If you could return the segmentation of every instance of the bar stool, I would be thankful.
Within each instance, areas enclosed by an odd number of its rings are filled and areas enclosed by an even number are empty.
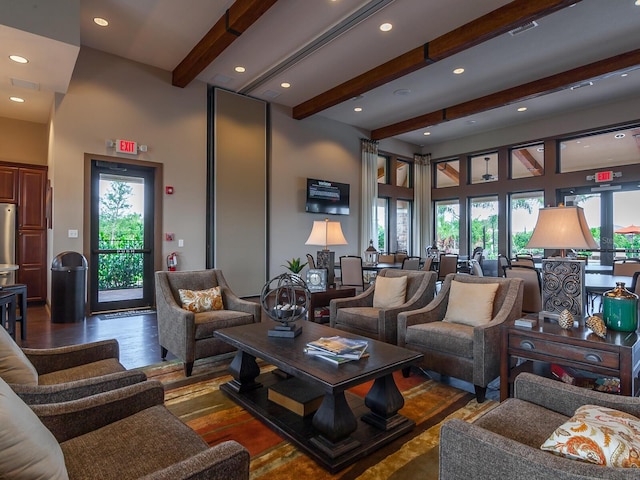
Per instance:
[[[19,305],[20,314],[16,314],[16,322],[21,323],[21,331],[20,336],[23,341],[26,337],[27,323],[27,286],[24,284],[12,284],[10,285],[5,285],[1,287],[1,291],[15,293],[16,295],[16,299]]]
[[[0,291],[0,318],[2,323],[2,327],[6,328],[11,337],[15,340],[16,320],[16,294],[11,292]]]

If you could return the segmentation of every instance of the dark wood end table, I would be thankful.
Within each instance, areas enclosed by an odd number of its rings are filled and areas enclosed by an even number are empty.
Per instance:
[[[533,371],[534,364],[555,364],[579,369],[596,374],[620,379],[620,394],[630,396],[638,396],[640,392],[640,339],[636,332],[617,332],[609,329],[606,338],[600,338],[584,325],[574,321],[574,329],[563,330],[557,323],[546,320],[538,320],[537,325],[532,328],[515,326],[513,321],[505,323],[502,327],[500,392],[501,402],[509,397],[514,379],[522,371]],[[514,366],[515,358],[526,360],[522,365]],[[548,369],[539,369],[534,372],[546,374]],[[537,319],[537,314],[526,318]]]
[[[324,307],[329,306],[331,300],[333,299],[351,297],[355,296],[356,292],[355,287],[343,287],[341,288],[330,288],[320,291],[311,292],[308,316],[309,321],[320,323],[329,323],[320,319],[316,320],[315,315],[315,309],[319,307]]]
[[[392,373],[420,361],[422,354],[368,338],[368,357],[337,366],[304,353],[304,345],[321,337],[340,335],[351,338],[365,338],[311,322],[303,322],[301,334],[295,338],[268,337],[267,332],[276,322],[269,321],[217,330],[214,336],[238,348],[238,352],[229,367],[234,380],[221,386],[221,390],[282,436],[288,439],[327,470],[335,473],[413,429],[415,423],[397,412],[404,406],[404,398],[396,386]],[[255,358],[260,358],[277,367],[287,375],[298,379],[323,392],[323,401],[315,414],[302,417],[269,400],[267,387],[284,379],[273,373],[261,374]],[[375,381],[364,400],[346,390],[371,380]]]

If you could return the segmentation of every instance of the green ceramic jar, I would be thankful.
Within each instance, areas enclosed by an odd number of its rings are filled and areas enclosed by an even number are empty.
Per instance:
[[[606,324],[607,328],[618,331],[631,332],[637,330],[638,310],[638,296],[630,291],[626,290],[624,282],[617,282],[615,288],[604,293],[603,296],[603,318]]]

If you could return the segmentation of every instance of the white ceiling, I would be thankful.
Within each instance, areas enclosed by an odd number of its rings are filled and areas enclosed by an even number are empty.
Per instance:
[[[506,4],[508,0],[279,0],[198,76],[199,80],[292,107]],[[538,20],[538,27],[516,36],[504,34],[365,93],[359,100],[349,100],[316,114],[371,130],[634,50],[640,46],[640,7],[632,0],[584,0]],[[160,68],[171,72],[234,2],[230,0],[80,0],[80,44]],[[47,122],[55,92],[66,93],[78,47],[3,25],[0,7],[0,116],[43,123]],[[574,90],[568,89],[397,136],[415,145],[426,145],[576,109],[640,95],[640,70],[629,69],[627,77],[616,75],[595,81],[593,86]],[[6,58],[17,52],[31,59],[28,65],[17,65]],[[11,85],[11,77],[38,84],[37,90]],[[92,20],[96,15],[110,20],[108,28],[97,27]],[[336,29],[340,33],[320,47],[314,45]],[[394,24],[391,32],[382,33],[377,27],[386,21]],[[18,105],[7,100],[10,95],[22,96],[27,102]],[[452,75],[455,67],[465,67],[464,75]],[[242,75],[233,70],[237,64],[247,67]],[[519,105],[529,108],[524,114],[514,111]],[[279,86],[285,81],[293,85],[287,90]],[[393,94],[398,90],[411,92],[407,95]],[[363,108],[363,112],[354,112],[355,105]],[[30,0],[34,5],[48,0]]]

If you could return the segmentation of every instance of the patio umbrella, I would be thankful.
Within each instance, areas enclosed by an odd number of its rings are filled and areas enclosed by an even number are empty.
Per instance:
[[[632,225],[615,230],[614,233],[620,234],[624,234],[635,235],[640,234],[640,226],[637,226],[632,224]]]

